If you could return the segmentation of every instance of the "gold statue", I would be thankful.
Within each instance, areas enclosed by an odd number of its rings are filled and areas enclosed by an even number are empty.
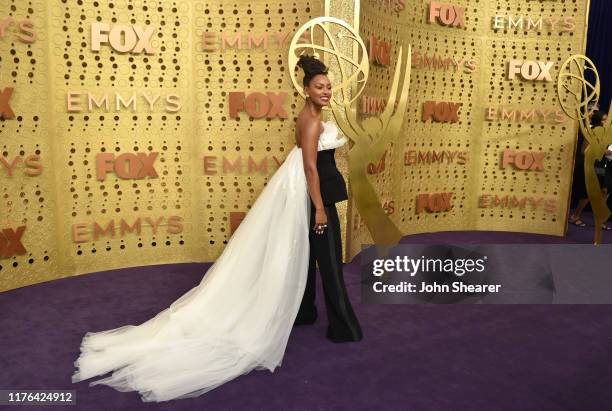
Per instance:
[[[612,125],[608,115],[608,122],[601,127],[591,128],[589,119],[592,111],[589,106],[594,107],[599,100],[600,92],[600,79],[595,65],[588,57],[581,55],[574,55],[565,61],[559,73],[557,86],[559,100],[564,111],[569,117],[578,121],[580,130],[588,144],[584,154],[584,170],[587,192],[594,215],[595,225],[594,244],[599,245],[602,239],[602,226],[611,214],[601,190],[594,166],[595,161],[601,159],[608,146],[612,143]],[[590,84],[584,74],[590,71],[594,74],[595,84]]]
[[[411,45],[404,58],[403,49],[399,49],[391,90],[384,110],[380,116],[358,120],[355,101],[364,89],[369,73],[369,62],[367,50],[363,41],[357,32],[345,21],[332,17],[319,17],[308,22],[299,29],[292,40],[289,53],[289,68],[294,86],[302,95],[302,91],[294,74],[299,55],[309,51],[317,57],[322,53],[327,57],[325,61],[331,72],[340,73],[341,81],[333,81],[333,98],[330,106],[339,127],[352,143],[349,153],[349,178],[352,195],[358,210],[375,243],[390,245],[397,244],[403,234],[385,212],[376,191],[367,178],[367,168],[369,163],[377,163],[388,148],[389,142],[397,138],[401,131],[408,98],[411,68]],[[311,43],[299,43],[308,29]],[[352,57],[345,56],[341,50],[352,50]],[[317,44],[314,39],[324,40]]]

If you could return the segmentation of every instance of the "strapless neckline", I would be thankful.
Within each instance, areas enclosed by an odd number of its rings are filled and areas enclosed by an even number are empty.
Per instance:
[[[323,130],[320,134],[321,136],[326,130],[326,124],[332,123],[333,125],[333,121],[329,120],[327,121],[321,121],[321,125],[322,124],[324,129]],[[296,146],[298,149],[302,149],[302,147],[301,147],[296,144]]]

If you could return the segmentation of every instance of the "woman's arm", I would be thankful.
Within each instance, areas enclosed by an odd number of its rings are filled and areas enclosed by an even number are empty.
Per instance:
[[[302,152],[304,168],[307,181],[309,194],[317,210],[323,209],[323,203],[320,191],[320,181],[317,169],[317,156],[318,140],[320,133],[319,124],[313,121],[302,121],[298,126],[300,129]]]

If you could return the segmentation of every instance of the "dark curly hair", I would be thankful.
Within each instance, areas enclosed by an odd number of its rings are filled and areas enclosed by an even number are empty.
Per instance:
[[[322,74],[326,75],[328,71],[327,67],[323,63],[317,59],[311,56],[305,55],[301,55],[297,63],[298,66],[301,67],[305,74],[304,76],[303,83],[304,86],[308,86],[311,80],[317,75]]]

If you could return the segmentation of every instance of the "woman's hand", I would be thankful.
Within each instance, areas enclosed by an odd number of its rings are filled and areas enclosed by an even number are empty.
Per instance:
[[[324,229],[327,227],[327,216],[324,209],[319,209],[321,210],[316,210],[315,219],[315,224],[313,228],[316,234],[323,234]]]

